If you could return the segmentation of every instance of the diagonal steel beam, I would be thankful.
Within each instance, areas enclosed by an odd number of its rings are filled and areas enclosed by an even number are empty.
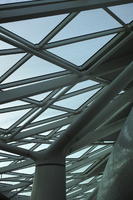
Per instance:
[[[18,140],[28,137],[30,137],[37,134],[45,132],[51,130],[55,129],[59,127],[61,127],[70,123],[72,122],[70,121],[72,121],[74,117],[72,116],[73,117],[69,117],[65,119],[54,122],[40,127],[35,128],[25,131],[22,132],[24,133],[20,133],[14,137],[14,140]]]
[[[125,28],[124,27],[120,27],[120,28],[111,29],[97,32],[84,35],[79,36],[66,39],[60,40],[54,42],[50,42],[45,45],[44,44],[44,49],[49,49],[62,46],[75,43],[78,42],[80,42],[93,39],[95,38],[99,38],[105,36],[115,34],[119,34],[117,33],[124,32],[125,30]],[[16,49],[16,51],[19,51],[19,49]],[[6,52],[6,50],[3,50],[3,52]],[[13,51],[11,48],[11,52]],[[0,54],[2,51],[1,49]]]
[[[95,101],[92,102],[91,107],[90,105],[83,114],[76,120],[74,122],[71,126],[68,127],[64,134],[61,135],[58,140],[56,140],[50,147],[52,152],[55,148],[64,150],[66,154],[68,150],[76,136],[83,130],[84,127],[88,125],[90,131],[95,129],[96,128],[95,123],[95,119],[96,117],[114,97],[130,83],[133,79],[133,62],[131,62],[125,69],[125,70],[120,73],[112,82],[111,84],[104,88],[102,92]],[[99,122],[99,125],[97,124],[98,127],[100,124]]]
[[[27,183],[23,182],[21,182],[21,183],[13,185],[7,186],[9,187],[4,187],[0,189],[2,192],[6,192],[9,191],[20,188],[26,185],[27,185]],[[30,184],[32,184],[32,181],[27,181],[29,185]]]
[[[9,172],[16,170],[22,169],[28,167],[29,165],[29,167],[34,164],[34,161],[30,159],[28,159],[22,162],[16,163],[3,167],[0,168],[0,174],[6,173]]]
[[[0,28],[0,32],[8,36],[6,36],[0,34],[0,38],[1,40],[10,44],[17,47],[22,49],[26,51],[25,52],[32,54],[30,55],[35,55],[40,58],[52,63],[65,69],[69,69],[69,70],[78,74],[80,74],[80,73],[76,65],[56,55],[52,53],[45,50],[46,51],[37,50],[37,48],[35,48],[34,44],[33,44],[30,42],[11,32],[1,27]]]
[[[112,134],[118,131],[120,131],[123,124],[125,120],[126,119],[122,119],[122,120],[112,123],[108,125],[106,125],[101,128],[94,131],[90,132],[85,136],[79,140],[80,141],[74,143],[70,149],[70,151],[71,153],[79,149],[80,148],[81,148],[90,144],[93,142],[98,140],[102,138]]]
[[[131,88],[131,89],[123,94],[120,95],[111,102],[108,106],[103,109],[102,113],[95,118],[95,127],[97,127],[97,125],[100,121],[100,126],[98,129],[89,132],[89,125],[84,128],[79,134],[77,138],[76,136],[75,142],[73,143],[70,151],[73,151],[79,148],[88,144],[88,145],[95,141],[96,141],[104,137],[112,134],[115,132],[120,130],[122,125],[123,124],[125,119],[123,119],[119,121],[108,124],[110,120],[120,112],[121,112],[122,109],[126,107],[133,102],[133,88]]]
[[[92,39],[105,36],[126,31],[126,28],[124,27],[119,27],[121,28],[116,28],[102,31],[89,34],[79,36],[70,38],[57,41],[53,42],[51,42],[44,44],[43,48],[42,48],[43,50],[53,48],[62,46],[74,43],[83,41]],[[0,55],[7,55],[14,54],[25,53],[25,51],[21,49],[17,48],[13,48],[9,49],[4,49],[0,50]],[[38,46],[37,44],[36,46]]]
[[[39,94],[43,92],[47,92],[56,89],[71,85],[78,82],[89,79],[89,77],[80,77],[76,75],[66,75],[66,76],[58,78],[52,79],[54,80],[50,80],[43,82],[39,83],[30,85],[28,86],[21,87],[14,89],[13,89],[6,91],[0,93],[0,104],[5,103],[19,99],[35,95]]]
[[[20,86],[23,86],[27,84],[43,81],[45,80],[45,81],[49,79],[57,78],[58,76],[58,78],[62,76],[70,74],[70,72],[68,71],[62,71],[60,72],[59,72],[48,74],[35,77],[24,79],[20,80],[7,83],[0,84],[0,90],[4,89],[9,88]]]
[[[45,0],[36,2],[19,3],[0,6],[0,23],[11,22],[11,21],[22,20],[33,18],[48,16],[67,13],[72,12],[86,10],[100,8],[110,6],[123,4],[128,3],[133,1],[131,0],[95,0],[91,1],[87,0],[70,0],[72,1],[66,0],[54,0],[48,1],[50,0],[44,1]]]
[[[24,156],[30,158],[32,158],[33,157],[35,152],[33,153],[32,151],[24,149],[19,147],[15,147],[12,145],[10,145],[0,141],[0,149],[5,151],[13,153],[19,155]]]
[[[80,161],[76,162],[73,164],[69,166],[68,166],[66,170],[68,171],[66,172],[70,172],[80,168],[87,165],[87,164],[102,158],[107,155],[112,151],[112,146],[108,147],[107,149],[107,147],[103,150],[88,156],[86,159],[78,160]],[[83,176],[83,173],[82,174]]]

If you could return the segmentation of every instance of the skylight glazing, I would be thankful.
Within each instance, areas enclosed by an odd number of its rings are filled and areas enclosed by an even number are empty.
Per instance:
[[[86,109],[92,105],[92,104],[110,83],[121,69],[114,69],[108,64],[104,68],[110,52],[109,45],[113,47],[126,38],[126,27],[130,25],[132,28],[132,13],[133,3],[121,5],[84,11],[37,18],[0,24],[1,39],[0,44],[0,61],[1,65],[0,70],[0,95],[4,94],[5,101],[0,97],[0,136],[1,140],[14,147],[18,147],[37,152],[48,148],[65,133],[65,132]],[[118,133],[119,127],[112,124],[122,119],[120,114],[124,117],[121,113],[123,106],[122,104],[115,121],[113,114],[109,116],[112,120],[106,122],[101,126],[96,124],[95,128],[91,129],[85,129],[77,140],[73,141],[66,157],[66,182],[67,200],[86,199],[90,197],[97,187],[103,171],[100,167],[106,164],[108,157],[112,150],[113,145],[109,143],[108,138],[101,140],[103,131],[102,127],[113,134]],[[31,195],[35,166],[35,162],[23,156],[0,150],[0,172],[1,176],[0,181],[0,191],[15,200],[19,196],[23,199]],[[12,3],[16,1],[1,1],[0,4]],[[114,127],[114,133],[109,128],[110,123]],[[98,69],[103,63],[103,68],[100,73]],[[91,66],[85,63],[91,60]],[[113,98],[114,104],[118,99]],[[104,51],[108,55],[105,59]],[[90,72],[93,67],[95,68],[90,74]],[[109,9],[113,14],[109,14]],[[108,113],[112,113],[109,109]],[[99,120],[97,116],[96,122]],[[84,64],[87,65],[84,69]]]

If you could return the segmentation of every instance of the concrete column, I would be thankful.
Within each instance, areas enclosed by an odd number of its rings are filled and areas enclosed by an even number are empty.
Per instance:
[[[65,166],[57,165],[52,164],[54,165],[48,164],[49,165],[44,164],[46,165],[36,167],[35,176],[33,185],[33,189],[32,193],[31,200],[64,200],[66,199],[65,194],[66,193],[65,188]]]
[[[52,160],[51,158],[50,162],[44,161],[44,164],[42,161],[37,163],[36,166],[34,179],[32,192],[31,199],[32,200],[65,200],[66,198],[66,182],[65,165],[65,160],[63,164],[63,161],[59,162],[59,159],[57,159],[58,162],[56,163],[56,159],[53,159],[53,163]]]

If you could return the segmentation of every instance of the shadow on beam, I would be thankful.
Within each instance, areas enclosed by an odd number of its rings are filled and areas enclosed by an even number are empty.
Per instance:
[[[0,200],[10,200],[10,199],[1,193],[0,194]]]

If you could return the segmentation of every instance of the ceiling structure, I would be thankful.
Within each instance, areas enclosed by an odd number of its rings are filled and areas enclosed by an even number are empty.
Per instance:
[[[67,200],[81,200],[92,199],[95,195],[106,164],[115,142],[132,106],[133,100],[133,83],[132,79],[127,82],[127,77],[123,79],[124,84],[119,86],[119,89],[114,87],[115,83],[128,68],[132,68],[133,42],[133,26],[131,10],[133,10],[133,5],[132,1],[112,0],[95,0],[91,1],[83,0],[41,0],[27,2],[13,3],[0,5],[0,62],[1,66],[0,73],[0,150],[0,175],[0,189],[1,195],[5,195],[5,199],[17,199],[28,200],[31,194],[35,165],[31,159],[13,152],[19,147],[32,151],[38,151],[49,148],[54,145],[55,141],[59,141],[61,136],[66,134],[69,127],[74,125],[86,110],[93,109],[88,120],[88,124],[80,130],[75,132],[67,147],[66,166],[66,184]],[[92,124],[89,124],[89,120],[92,116]]]

